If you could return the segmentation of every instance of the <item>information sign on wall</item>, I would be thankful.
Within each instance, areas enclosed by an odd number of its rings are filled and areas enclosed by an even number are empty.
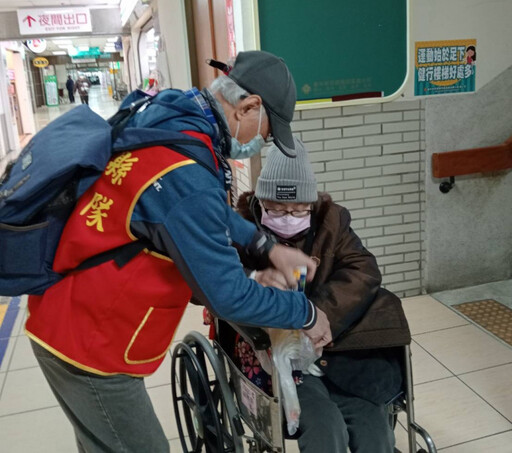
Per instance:
[[[83,32],[91,32],[92,28],[89,8],[81,7],[74,7],[72,8],[61,8],[25,9],[17,10],[17,14],[20,34],[25,35],[36,35],[62,33],[60,34]]]
[[[33,60],[33,64],[35,67],[42,68],[46,67],[49,65],[49,61],[46,58],[42,57],[38,57]]]
[[[46,104],[49,106],[58,106],[59,102],[57,86],[57,77],[54,75],[48,75],[44,77],[44,84],[46,96]]]
[[[416,42],[415,49],[415,95],[419,96],[452,93],[471,92],[475,90],[476,65],[476,40],[472,39],[461,40]]]
[[[96,63],[96,59],[94,58],[78,58],[72,57],[74,58],[71,58],[72,63]]]

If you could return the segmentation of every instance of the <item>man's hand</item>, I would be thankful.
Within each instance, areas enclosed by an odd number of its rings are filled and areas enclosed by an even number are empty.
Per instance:
[[[326,315],[323,311],[316,307],[316,312],[317,318],[315,323],[312,328],[302,330],[311,340],[315,349],[316,350],[320,349],[332,342],[332,336],[329,322]]]
[[[283,274],[279,270],[272,268],[267,268],[260,271],[256,271],[254,278],[254,280],[263,286],[268,287],[274,287],[283,290],[287,290],[288,288],[286,280]]]
[[[271,249],[268,255],[269,259],[275,268],[282,273],[286,281],[288,288],[297,288],[297,282],[292,271],[299,266],[307,266],[307,281],[312,281],[316,271],[316,262],[301,251],[297,249],[285,246],[280,244],[276,244]]]

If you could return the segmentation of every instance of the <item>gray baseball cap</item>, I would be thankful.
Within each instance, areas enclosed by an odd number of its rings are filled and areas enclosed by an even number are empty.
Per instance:
[[[255,94],[261,97],[270,122],[272,135],[276,146],[288,157],[295,157],[295,146],[290,124],[293,118],[296,100],[296,87],[292,76],[283,59],[264,51],[245,51],[238,54],[232,69],[229,73],[229,77],[251,94]]]

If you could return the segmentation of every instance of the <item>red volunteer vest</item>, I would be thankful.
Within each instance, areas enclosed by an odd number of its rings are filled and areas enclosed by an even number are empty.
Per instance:
[[[172,261],[167,257],[145,250],[120,269],[112,260],[87,270],[71,272],[62,280],[48,289],[42,296],[29,296],[29,315],[26,325],[26,332],[28,336],[63,360],[87,371],[103,375],[122,373],[137,376],[149,375],[158,368],[170,346],[176,329],[192,293]],[[80,199],[65,227],[54,261],[54,269],[58,272],[70,271],[88,258],[137,239],[130,231],[130,222],[134,207],[144,190],[170,171],[196,162],[164,147],[158,146],[116,155],[110,160],[103,174]],[[192,134],[204,141],[211,147],[209,138],[200,134]]]

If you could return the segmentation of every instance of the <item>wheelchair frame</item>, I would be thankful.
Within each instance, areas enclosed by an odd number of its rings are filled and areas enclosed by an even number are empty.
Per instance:
[[[175,348],[172,354],[171,377],[173,403],[179,436],[184,453],[201,453],[204,446],[207,453],[222,452],[244,453],[244,440],[249,444],[248,453],[260,453],[266,451],[280,453],[285,451],[285,437],[283,433],[283,414],[281,410],[279,376],[275,369],[272,374],[272,385],[274,396],[267,395],[246,378],[237,368],[217,341],[211,342],[202,334],[192,330]],[[394,430],[399,412],[406,411],[409,453],[428,453],[422,448],[417,449],[416,437],[417,433],[424,441],[429,453],[438,453],[434,443],[426,430],[416,423],[414,415],[413,381],[410,345],[404,345],[404,368],[405,390],[389,403],[390,423]],[[263,330],[243,327],[230,323],[233,328],[243,335],[255,351],[269,348],[268,340],[261,342],[255,332]],[[264,416],[258,417],[258,412],[263,412]]]

